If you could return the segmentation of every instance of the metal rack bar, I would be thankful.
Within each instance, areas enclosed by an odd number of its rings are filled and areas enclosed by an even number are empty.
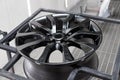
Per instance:
[[[8,61],[10,61],[12,57],[12,55],[10,51],[6,51],[7,55]],[[3,35],[4,38],[7,34],[7,32],[4,32]],[[12,67],[11,70],[12,73],[14,73],[14,67]],[[9,46],[9,42],[4,42],[6,43],[4,44]]]
[[[23,77],[17,75],[9,72],[2,69],[0,69],[0,75],[9,79],[16,80],[29,80],[31,79],[27,79]]]
[[[6,51],[8,60],[9,62],[12,58],[12,55],[10,51]],[[16,72],[14,71],[14,67],[13,67],[10,69],[12,73]],[[9,45],[9,43],[6,43],[6,45]]]
[[[92,15],[85,14],[79,13],[68,12],[57,10],[46,9],[42,9],[42,11],[47,12],[55,13],[59,13],[60,15],[60,13],[67,14],[71,14],[81,16],[83,17],[92,19],[97,20],[108,22],[116,23],[120,24],[120,20],[116,19],[106,18]]]
[[[12,56],[10,51],[6,51],[8,60],[9,62],[11,60]],[[1,36],[2,34],[4,38],[7,34],[8,33],[0,30]],[[14,67],[12,67],[11,70],[12,73],[14,73]],[[6,43],[4,44],[9,46],[9,42],[4,42]]]
[[[104,80],[111,80],[112,76],[98,71],[93,69],[91,69],[87,67],[83,67],[73,70],[67,80],[75,80],[75,75],[76,77],[77,73],[83,72],[84,73],[90,74],[92,76],[100,78]]]
[[[16,54],[18,54],[17,51],[17,49],[13,47],[6,45],[0,44],[0,49],[1,49],[12,52]]]
[[[3,69],[9,71],[7,70],[12,69],[10,68],[14,66],[13,65],[21,58],[21,55],[19,54],[15,55],[14,55],[12,59],[3,67]]]
[[[7,70],[12,69],[10,68],[14,66],[13,65],[21,58],[21,55],[19,54],[15,55],[14,55],[12,59],[3,67],[3,69],[9,71]]]

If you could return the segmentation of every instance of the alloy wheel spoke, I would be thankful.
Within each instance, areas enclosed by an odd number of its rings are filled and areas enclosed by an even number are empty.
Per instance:
[[[29,42],[24,44],[17,47],[19,50],[23,50],[24,49],[32,46],[36,46],[37,45],[38,47],[38,44],[44,42],[44,40],[34,40],[36,41]]]
[[[73,61],[74,59],[74,58],[71,53],[67,45],[65,44],[63,44],[62,47],[62,52],[64,56],[64,61]]]
[[[74,44],[74,46],[80,48],[86,53],[89,51],[91,52],[95,51],[98,47],[97,45],[91,43],[83,42],[79,42],[76,40],[68,40]]]
[[[66,32],[66,29],[70,28],[69,27],[70,21],[74,19],[75,16],[73,15],[68,15],[67,18],[66,17],[63,21],[63,32]]]
[[[44,50],[44,51],[38,60],[39,64],[41,62],[48,62],[49,58],[49,57],[51,53],[52,52],[56,49],[54,49],[55,44],[53,43],[49,44],[48,44]]]
[[[74,19],[76,17],[73,15],[69,14],[63,21],[63,32],[67,33],[66,32],[66,31],[69,27],[70,21]]]
[[[70,28],[66,30],[66,34],[71,33],[69,32],[74,32],[76,29],[79,30],[80,25],[77,25],[77,26]]]
[[[49,34],[50,30],[51,29],[45,28],[44,27],[44,26],[36,21],[31,21],[30,24],[33,25],[39,29],[43,30],[43,32],[48,32]]]
[[[51,15],[47,15],[49,16],[46,16],[48,21],[51,23],[52,29],[52,33],[56,33],[57,31],[56,21],[55,20],[53,16]]]
[[[42,37],[44,36],[44,35],[37,32],[26,32],[24,33],[20,33],[15,36],[18,37],[22,37],[33,36],[38,35]]]
[[[78,31],[74,33],[67,38],[68,40],[76,36],[77,36],[81,35],[79,36],[84,35],[88,35],[88,38],[92,38],[89,36],[99,36],[103,35],[99,32],[95,32],[85,31]]]
[[[71,32],[73,32],[77,29],[78,31],[80,27],[87,28],[88,27],[90,22],[89,19],[84,20],[83,22],[81,22],[73,27],[68,29],[66,32],[67,34]]]

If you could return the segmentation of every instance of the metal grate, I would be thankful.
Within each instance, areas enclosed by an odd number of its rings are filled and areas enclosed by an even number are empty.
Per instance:
[[[112,74],[113,69],[116,56],[120,42],[120,33],[119,35],[120,31],[120,26],[119,24],[109,23],[100,23],[100,26],[103,32],[103,40],[101,45],[97,51],[95,52],[98,54],[99,60],[99,66],[98,70],[105,73]],[[113,8],[114,8],[114,14],[115,15],[111,16],[111,18],[120,19],[120,9],[119,11],[120,7],[120,1],[111,1],[110,4],[110,9]],[[102,80],[100,79],[94,78],[91,80]],[[78,51],[79,50],[75,49],[74,53],[77,53]]]

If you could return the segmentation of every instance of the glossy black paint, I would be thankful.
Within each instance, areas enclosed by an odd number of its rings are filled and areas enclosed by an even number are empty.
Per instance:
[[[64,56],[63,55],[64,60],[63,64],[67,62],[70,63],[76,62],[80,60],[84,60],[85,59],[94,53],[95,51],[99,46],[102,40],[102,34],[100,28],[89,19],[82,18],[74,15],[73,14],[71,19],[71,15],[67,14],[59,14],[57,15],[48,15],[44,17],[39,18],[32,21],[28,24],[25,25],[23,29],[22,27],[18,32],[16,36],[16,45],[19,52],[22,55],[28,59],[35,62],[40,63],[46,64],[50,62],[48,60],[51,53],[56,50],[59,50]],[[70,46],[74,46],[84,51],[85,54],[86,55],[80,58],[75,60],[72,55],[72,54],[69,49]],[[42,47],[42,46],[46,46],[44,51],[43,52],[42,56],[37,60],[34,59],[30,57],[31,51],[32,51],[37,48]],[[29,25],[30,24],[32,25]],[[67,29],[64,29],[65,28]]]

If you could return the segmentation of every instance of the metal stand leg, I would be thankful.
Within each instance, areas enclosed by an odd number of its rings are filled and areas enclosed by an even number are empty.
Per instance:
[[[8,59],[8,61],[10,61],[12,57],[11,52],[10,51],[6,51]],[[10,70],[12,73],[15,73],[14,68],[13,66]],[[9,43],[4,43],[7,45],[9,45]]]
[[[11,60],[12,56],[10,51],[6,51],[8,60],[9,62]],[[0,35],[3,35],[3,37],[7,35],[7,32],[4,32],[0,30]],[[10,70],[13,74],[14,72],[14,68],[13,66]],[[4,44],[9,46],[9,42],[4,42],[6,43]]]

